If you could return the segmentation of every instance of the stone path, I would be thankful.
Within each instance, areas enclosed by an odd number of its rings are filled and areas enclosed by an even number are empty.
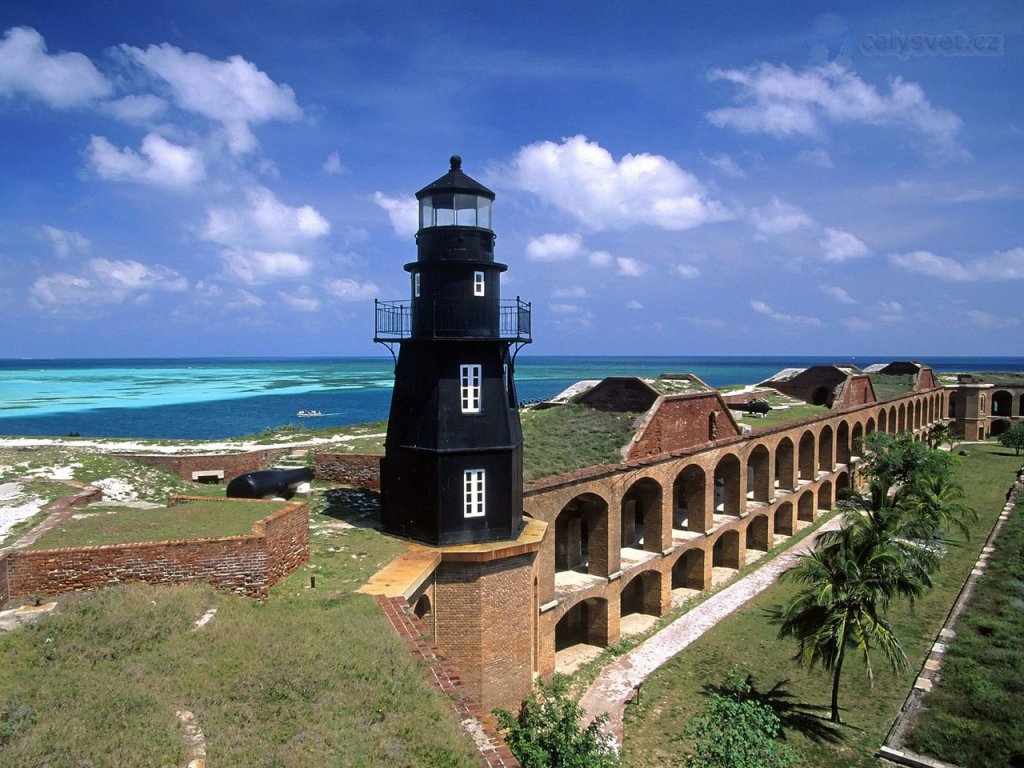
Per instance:
[[[635,688],[657,669],[718,623],[776,581],[782,573],[792,565],[797,555],[810,549],[819,533],[840,527],[841,515],[836,514],[813,533],[787,549],[758,569],[713,595],[641,644],[604,668],[580,700],[586,723],[603,713],[609,717],[604,729],[612,739],[617,750],[621,747],[623,734],[623,714],[627,701],[633,696]]]

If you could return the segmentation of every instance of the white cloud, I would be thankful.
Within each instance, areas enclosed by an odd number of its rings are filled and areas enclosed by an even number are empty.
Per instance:
[[[246,191],[246,204],[236,208],[214,208],[208,211],[207,222],[201,233],[202,238],[229,247],[275,248],[286,249],[314,241],[330,233],[330,223],[311,205],[292,206],[282,203],[268,188],[257,186]]]
[[[187,290],[188,282],[181,274],[172,269],[159,265],[149,266],[133,260],[111,260],[97,257],[86,262],[86,274],[78,275],[58,273],[41,277],[31,286],[29,300],[31,305],[40,310],[56,313],[66,309],[76,312],[88,305],[117,304],[150,291],[179,292]]]
[[[784,202],[774,196],[768,206],[752,209],[750,213],[750,220],[754,227],[763,235],[779,235],[788,233],[813,224],[813,219],[800,208]]]
[[[585,288],[580,286],[573,286],[556,289],[552,293],[552,295],[557,298],[581,298],[586,297],[587,293]]]
[[[746,177],[746,173],[736,162],[731,156],[725,153],[719,153],[707,158],[708,162],[714,167],[726,175],[738,178]]]
[[[626,305],[627,308],[633,310],[643,310],[643,304],[636,300],[630,300]]]
[[[241,289],[235,289],[227,298],[223,304],[224,308],[232,312],[242,312],[262,308],[265,303],[263,299],[247,290]]]
[[[614,260],[614,257],[606,251],[592,251],[587,254],[588,263],[592,266],[597,267],[606,267],[612,264]]]
[[[575,314],[580,312],[581,308],[577,305],[569,303],[553,303],[549,305],[549,309],[552,313],[559,314]]]
[[[343,173],[346,170],[344,165],[342,164],[339,153],[335,151],[329,154],[322,166],[324,172],[330,175],[335,175]]]
[[[712,70],[711,79],[728,81],[739,88],[737,106],[712,110],[706,117],[719,127],[730,127],[744,133],[766,133],[778,138],[796,135],[814,137],[822,136],[825,123],[856,123],[903,128],[923,136],[934,147],[945,154],[958,154],[957,137],[961,124],[960,118],[950,110],[933,107],[918,84],[904,81],[901,77],[889,78],[889,93],[881,93],[855,73],[834,62],[797,71],[785,65],[776,66],[763,61],[757,68],[745,69]]]
[[[61,229],[47,225],[42,227],[40,231],[41,237],[49,242],[56,256],[62,259],[66,258],[73,253],[83,254],[89,252],[91,245],[90,240],[79,232]]]
[[[842,262],[852,259],[869,256],[871,252],[864,242],[849,232],[831,228],[825,228],[825,238],[819,242],[824,252],[824,260],[830,262]]]
[[[151,94],[143,94],[139,95],[128,95],[114,101],[108,102],[104,105],[104,110],[122,121],[132,123],[146,123],[163,114],[166,110],[168,105],[165,100]]]
[[[799,162],[815,167],[826,169],[834,168],[834,164],[828,152],[820,148],[813,148],[815,149],[804,150],[799,153],[796,158]]]
[[[968,281],[976,278],[970,271],[959,262],[953,259],[936,255],[930,252],[921,250],[902,254],[892,254],[889,258],[891,263],[906,270],[944,279],[956,281]]]
[[[879,301],[873,306],[872,317],[882,322],[895,322],[904,320],[903,307],[899,302],[893,301]]]
[[[173,100],[181,108],[222,124],[231,151],[238,155],[254,150],[257,144],[249,126],[275,120],[297,120],[304,115],[296,102],[294,93],[288,85],[276,83],[252,63],[237,55],[222,61],[214,60],[198,53],[187,53],[171,44],[150,45],[144,50],[130,46],[122,46],[122,50],[151,74],[164,80],[169,86]]]
[[[676,264],[673,268],[676,274],[685,279],[697,279],[701,274],[701,270],[695,266],[687,264]]]
[[[225,277],[236,279],[248,285],[258,285],[286,280],[302,279],[308,275],[312,268],[312,261],[306,257],[290,252],[243,251],[230,249],[222,251],[220,255]]]
[[[973,267],[976,272],[978,279],[999,280],[1009,280],[1024,279],[1024,246],[1000,252],[980,258],[973,263]]]
[[[765,302],[754,300],[750,302],[751,308],[756,312],[766,316],[778,322],[788,324],[799,325],[818,326],[822,324],[818,318],[806,316],[792,315],[779,312]]]
[[[403,237],[410,237],[416,234],[419,225],[418,218],[418,204],[416,198],[412,196],[400,198],[393,198],[378,191],[374,195],[374,200],[387,214],[396,236]]]
[[[110,84],[85,55],[75,52],[48,54],[44,39],[36,30],[26,27],[15,27],[8,30],[0,42],[0,96],[21,93],[40,100],[54,108],[63,109],[82,106],[107,96],[111,91]]]
[[[180,188],[192,185],[205,177],[205,170],[201,154],[194,148],[180,146],[172,143],[155,133],[148,133],[141,143],[141,154],[127,147],[120,150],[102,136],[91,136],[88,152],[90,164],[100,178],[117,181],[131,181],[159,186]]]
[[[1021,325],[1020,318],[1014,317],[998,316],[975,309],[969,309],[965,313],[972,323],[980,327],[993,329],[1017,327]]]
[[[327,290],[334,296],[343,301],[363,301],[377,296],[380,292],[378,286],[372,282],[359,283],[358,281],[348,278],[327,280],[326,284]]]
[[[627,154],[617,162],[608,151],[581,134],[557,144],[546,140],[521,148],[510,166],[508,182],[514,187],[534,193],[547,203],[569,213],[592,230],[623,229],[639,225],[646,225],[674,231],[689,229],[705,223],[724,220],[733,217],[723,204],[708,197],[704,187],[697,178],[663,156],[647,154]]]
[[[618,269],[618,274],[622,276],[633,277],[637,277],[642,275],[647,272],[648,267],[638,260],[630,257],[617,257],[616,262]]]
[[[562,234],[548,233],[532,239],[528,243],[526,247],[526,255],[529,260],[546,262],[571,259],[580,253],[582,246],[582,240],[579,234]]]
[[[861,318],[851,316],[842,319],[842,324],[851,331],[867,331],[872,329],[873,325],[869,322]]]
[[[279,290],[277,294],[284,303],[293,310],[301,312],[316,312],[320,307],[320,302],[312,293],[311,289],[307,286],[302,286],[293,293],[287,293]]]
[[[846,290],[839,286],[827,285],[823,284],[819,286],[819,290],[841,303],[850,305],[857,304],[857,300],[850,296]]]

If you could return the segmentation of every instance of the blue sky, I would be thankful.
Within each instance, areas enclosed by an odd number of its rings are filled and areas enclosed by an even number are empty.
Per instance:
[[[0,11],[0,356],[373,355],[373,298],[404,299],[410,290],[402,264],[415,259],[413,193],[446,171],[451,153],[463,155],[463,170],[495,190],[496,257],[507,265],[502,294],[533,302],[534,354],[797,355],[1022,355],[1024,92],[1024,9],[1017,3],[842,3],[809,11],[806,3],[524,2],[27,2],[7,0]]]

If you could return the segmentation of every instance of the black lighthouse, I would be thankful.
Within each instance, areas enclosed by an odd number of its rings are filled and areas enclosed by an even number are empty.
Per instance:
[[[500,275],[508,267],[495,261],[491,215],[494,193],[461,171],[461,158],[453,155],[448,173],[417,192],[419,221],[417,261],[404,265],[410,276],[410,298],[406,301],[376,302],[375,341],[398,348],[394,386],[381,477],[383,526],[390,533],[440,546],[516,539],[522,528],[522,437],[513,373],[516,352],[530,340],[530,305],[520,300],[500,300]]]

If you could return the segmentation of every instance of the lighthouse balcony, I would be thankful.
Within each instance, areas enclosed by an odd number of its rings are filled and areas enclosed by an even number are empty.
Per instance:
[[[531,343],[531,304],[518,298],[514,300],[505,300],[498,303],[496,316],[494,304],[477,301],[438,300],[384,301],[375,300],[375,332],[374,341],[386,343],[404,339],[435,339],[494,338],[521,343]]]

